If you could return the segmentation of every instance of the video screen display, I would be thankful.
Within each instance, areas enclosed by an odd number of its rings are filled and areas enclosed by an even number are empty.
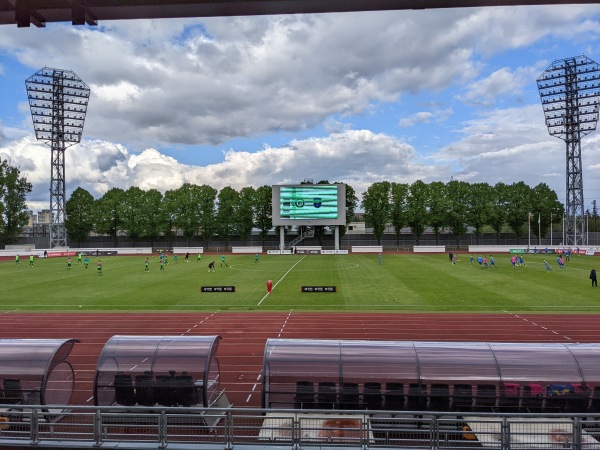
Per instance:
[[[298,225],[319,224],[328,225],[345,224],[345,185],[289,185],[273,186],[273,225]]]
[[[338,214],[337,187],[332,185],[324,185],[320,186],[303,186],[281,187],[280,196],[280,217],[283,219],[336,219]]]

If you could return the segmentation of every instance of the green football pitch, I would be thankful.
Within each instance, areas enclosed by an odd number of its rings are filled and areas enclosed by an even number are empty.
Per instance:
[[[197,263],[195,255],[186,263],[181,255],[176,265],[170,256],[165,270],[160,272],[159,257],[150,257],[150,272],[144,272],[145,256],[121,256],[100,258],[103,265],[102,275],[98,276],[96,268],[97,258],[92,256],[87,270],[73,258],[73,267],[68,272],[66,258],[36,259],[32,269],[26,257],[17,266],[13,260],[0,263],[1,311],[242,311],[296,310],[319,311],[476,312],[600,313],[600,289],[591,287],[589,273],[598,259],[591,256],[573,256],[567,264],[567,270],[558,270],[555,254],[546,257],[552,268],[552,272],[546,272],[542,255],[528,255],[525,259],[526,265],[513,268],[508,254],[495,255],[497,269],[481,269],[476,261],[471,266],[468,255],[461,254],[456,265],[450,263],[447,255],[397,254],[384,254],[380,265],[377,255],[261,255],[257,264],[253,255],[226,255],[227,267],[221,267],[221,256],[204,255],[201,263]],[[235,286],[235,293],[201,293],[201,286]],[[336,292],[301,293],[301,286],[336,286]],[[273,280],[273,293],[267,294],[267,280]],[[208,272],[208,263],[215,260],[215,272]]]

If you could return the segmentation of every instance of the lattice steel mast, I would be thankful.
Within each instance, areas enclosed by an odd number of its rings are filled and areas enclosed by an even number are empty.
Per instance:
[[[50,248],[67,246],[67,238],[65,226],[65,149],[80,142],[86,115],[90,92],[89,87],[72,71],[44,67],[26,80],[26,86],[36,137],[51,147],[51,175],[50,198],[51,221],[50,228]]]
[[[565,233],[566,245],[581,245],[586,243],[585,211],[583,190],[581,148],[581,138],[595,130],[598,120],[600,89],[600,69],[597,63],[585,56],[579,56],[555,61],[536,79],[549,134],[565,141],[566,145],[566,178]]]

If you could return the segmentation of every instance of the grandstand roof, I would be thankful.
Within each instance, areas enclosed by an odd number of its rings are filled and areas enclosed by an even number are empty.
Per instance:
[[[442,8],[496,6],[566,4],[596,4],[599,0],[327,0],[277,0],[243,1],[221,0],[32,0],[0,0],[0,24],[16,25],[20,27],[27,27],[31,25],[42,27],[49,22],[71,22],[75,25],[95,25],[100,21],[113,20],[231,16],[312,13]]]

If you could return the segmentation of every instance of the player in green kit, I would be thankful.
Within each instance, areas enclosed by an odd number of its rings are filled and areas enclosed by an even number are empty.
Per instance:
[[[34,256],[32,253],[29,258],[29,267],[32,268],[34,264]]]
[[[71,269],[72,262],[70,257],[68,257],[67,262],[67,271],[70,271]]]
[[[149,260],[150,259],[146,258],[145,263],[145,272],[149,272]]]
[[[16,264],[14,265],[19,265],[19,256],[18,253],[15,257],[15,262]]]
[[[160,259],[160,271],[164,271],[164,266],[165,262],[164,258],[162,259]]]
[[[77,256],[77,265],[82,264],[82,254],[80,251]]]
[[[202,259],[202,257],[201,253],[198,253],[197,256],[197,263],[201,263]]]
[[[97,267],[98,275],[101,276],[102,274],[102,264],[100,260],[97,263]]]

